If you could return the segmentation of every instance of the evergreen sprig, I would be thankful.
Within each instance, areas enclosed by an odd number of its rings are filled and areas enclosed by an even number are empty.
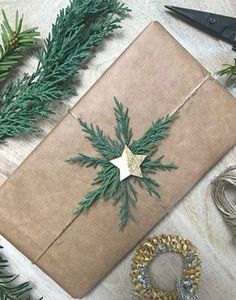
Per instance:
[[[68,159],[67,162],[74,163],[78,163],[82,166],[91,167],[100,167],[97,177],[93,180],[92,185],[98,185],[97,188],[86,193],[83,201],[79,205],[75,213],[80,214],[87,211],[93,204],[99,200],[111,200],[113,204],[120,203],[120,217],[119,228],[121,229],[125,227],[129,219],[133,219],[131,207],[135,207],[137,200],[137,193],[135,189],[135,184],[138,184],[141,188],[145,188],[150,195],[155,198],[161,198],[158,191],[159,183],[150,176],[158,171],[171,171],[177,168],[173,163],[165,164],[162,162],[164,155],[153,160],[152,158],[155,153],[160,142],[167,136],[170,126],[176,117],[176,113],[172,114],[160,119],[152,124],[150,128],[137,140],[132,140],[132,130],[130,127],[129,111],[115,98],[115,105],[114,110],[116,121],[115,132],[117,140],[114,140],[104,134],[98,126],[95,127],[91,124],[87,124],[84,120],[78,119],[87,138],[100,155],[100,157],[91,157],[81,154],[75,157]],[[120,156],[127,145],[133,153],[139,155],[148,155],[141,165],[143,178],[131,176],[120,182],[119,173],[119,169],[109,161]]]
[[[220,76],[226,76],[227,78],[227,83],[229,83],[230,82],[232,78],[236,76],[236,59],[234,59],[234,63],[232,65],[228,64],[224,65],[227,66],[223,69],[217,72],[216,74]]]
[[[10,274],[7,269],[8,267],[8,262],[0,253],[0,299],[3,300],[18,300],[29,299],[27,300],[34,299],[30,297],[29,293],[31,289],[29,282],[19,283],[15,282],[18,280],[18,276]],[[4,248],[0,246],[0,249]],[[44,299],[40,298],[40,300]]]
[[[39,28],[32,28],[22,31],[23,16],[19,18],[18,10],[16,13],[15,22],[15,26],[14,28],[10,25],[4,10],[2,10],[3,20],[1,25],[1,29],[2,33],[1,34],[3,45],[0,45],[0,82],[4,81],[7,77],[10,71],[19,61],[22,57],[23,50],[31,46],[36,42],[38,37],[41,34],[36,30]]]
[[[105,38],[115,30],[121,27],[120,25],[121,21],[129,10],[124,4],[117,0],[72,0],[68,7],[60,11],[49,35],[45,42],[45,47],[38,53],[39,62],[36,71],[31,75],[25,74],[23,78],[14,83],[9,85],[0,95],[0,142],[4,142],[8,137],[16,137],[23,134],[36,133],[40,131],[37,124],[38,118],[46,118],[53,112],[51,104],[61,98],[75,93],[72,83],[72,79],[78,71],[86,68],[88,60],[94,56],[94,50],[101,45]]]
[[[115,128],[116,136],[123,149],[125,145],[129,145],[131,139],[133,135],[132,129],[128,127],[130,126],[129,125],[130,119],[128,115],[128,109],[124,110],[124,108],[122,104],[118,102],[116,98],[114,98],[116,103],[116,107],[114,108],[117,125]]]

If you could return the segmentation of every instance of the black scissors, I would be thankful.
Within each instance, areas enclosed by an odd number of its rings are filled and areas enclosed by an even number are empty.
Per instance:
[[[171,6],[164,6],[191,24],[208,33],[218,38],[227,42],[232,45],[232,50],[236,51],[236,18],[216,14],[207,12],[188,9],[179,7]]]

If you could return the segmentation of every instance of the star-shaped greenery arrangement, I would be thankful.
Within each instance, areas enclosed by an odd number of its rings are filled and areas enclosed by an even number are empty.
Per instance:
[[[115,98],[115,106],[114,110],[116,119],[115,133],[116,139],[113,139],[105,134],[98,126],[90,125],[81,119],[78,119],[86,135],[86,139],[90,141],[92,145],[99,153],[99,157],[91,157],[81,154],[75,157],[68,159],[67,162],[74,163],[79,163],[83,166],[88,167],[100,167],[96,178],[93,180],[92,185],[97,185],[97,188],[86,193],[84,199],[74,213],[78,215],[88,210],[93,204],[99,200],[111,200],[114,205],[120,202],[120,217],[119,228],[121,229],[126,226],[129,218],[133,219],[131,211],[131,206],[135,207],[137,200],[137,193],[135,189],[135,184],[138,184],[141,188],[145,188],[149,194],[155,198],[161,198],[158,191],[159,183],[150,177],[158,171],[170,171],[177,168],[173,163],[165,164],[162,163],[163,156],[153,159],[152,158],[156,152],[160,143],[167,135],[171,124],[176,117],[176,113],[164,117],[152,123],[151,127],[137,140],[132,140],[133,132],[130,126],[130,120],[127,109]]]

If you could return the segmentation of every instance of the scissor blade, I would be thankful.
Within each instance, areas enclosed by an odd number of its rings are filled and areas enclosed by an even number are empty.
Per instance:
[[[230,44],[235,45],[236,41],[236,18],[206,12],[194,10],[179,7],[171,6],[165,6],[170,10],[194,25],[214,36],[216,36],[230,43]]]

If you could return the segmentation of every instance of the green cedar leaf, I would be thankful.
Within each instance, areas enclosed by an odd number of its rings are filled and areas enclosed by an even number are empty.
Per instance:
[[[4,141],[10,137],[16,137],[25,134],[41,132],[38,127],[37,120],[42,117],[48,117],[53,111],[51,108],[53,103],[66,96],[76,94],[72,86],[72,79],[79,71],[85,69],[89,60],[94,56],[94,49],[98,48],[106,38],[116,30],[121,27],[120,23],[125,16],[129,11],[126,5],[117,0],[72,0],[68,6],[60,11],[52,28],[51,32],[45,42],[44,48],[38,52],[39,63],[33,75],[25,74],[23,78],[14,84],[10,84],[0,95],[0,141]],[[28,37],[33,40],[36,38],[31,34],[36,30],[29,31],[18,34],[25,46],[28,46]],[[7,71],[4,66],[0,64],[3,69],[0,76],[2,81],[5,77]],[[104,140],[104,143],[109,143],[111,147],[115,146],[112,140]],[[100,139],[107,138],[100,133],[98,133]]]

